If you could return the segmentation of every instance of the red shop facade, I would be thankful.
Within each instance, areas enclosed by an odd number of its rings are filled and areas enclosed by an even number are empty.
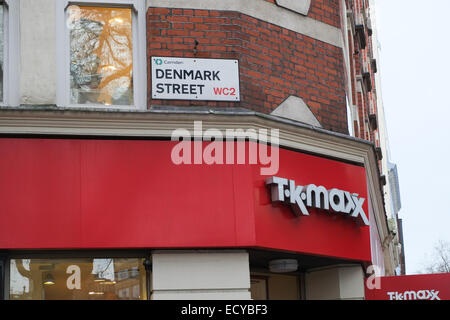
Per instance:
[[[331,0],[291,1],[265,0],[237,1],[77,0],[6,1],[0,5],[5,19],[5,59],[2,63],[0,105],[0,299],[23,300],[82,299],[86,300],[169,299],[306,299],[366,299],[364,281],[374,272],[376,276],[395,275],[399,252],[385,206],[387,156],[377,96],[375,41],[371,36],[368,1]],[[176,131],[197,139],[193,141],[172,139]],[[228,130],[243,133],[243,137],[224,139]],[[191,150],[179,147],[185,141]],[[265,141],[271,142],[269,154]]]
[[[0,212],[0,247],[2,255],[3,293],[7,299],[178,299],[214,298],[227,299],[363,299],[366,268],[372,264],[385,273],[385,264],[380,238],[385,221],[379,218],[378,189],[373,187],[373,173],[376,169],[367,166],[377,162],[373,146],[367,142],[296,124],[255,116],[250,117],[254,123],[280,128],[280,146],[272,146],[278,155],[278,170],[269,175],[261,174],[264,164],[250,162],[250,151],[261,148],[261,142],[222,142],[224,154],[234,148],[236,159],[238,150],[247,150],[244,163],[174,163],[173,152],[180,142],[161,137],[161,131],[134,136],[20,135],[0,138]],[[295,146],[289,138],[293,136],[308,138],[310,143]],[[233,125],[248,123],[248,118],[232,116]],[[203,155],[212,142],[204,142],[199,143]],[[294,200],[295,188],[301,186],[303,192]],[[229,116],[224,116],[220,126],[226,127]],[[284,184],[273,184],[273,178],[285,180]],[[160,116],[148,113],[147,122]],[[359,208],[350,203],[352,194]],[[205,117],[205,128],[213,126]],[[284,199],[276,199],[278,190]],[[343,200],[341,212],[336,208]]]

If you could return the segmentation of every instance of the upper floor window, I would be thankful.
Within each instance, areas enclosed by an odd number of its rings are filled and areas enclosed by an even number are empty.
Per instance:
[[[109,0],[107,1],[57,1],[65,4],[64,9],[58,10],[58,14],[63,14],[65,18],[65,32],[57,32],[58,39],[63,48],[58,67],[62,85],[57,88],[58,106],[114,107],[112,108],[146,109],[146,90],[145,63],[146,57],[145,42],[145,4],[143,0],[121,1]]]
[[[69,13],[72,18],[70,32],[70,104],[79,104],[126,105],[130,106],[134,105],[133,92],[133,68],[132,17],[131,8],[114,8],[69,6]]]

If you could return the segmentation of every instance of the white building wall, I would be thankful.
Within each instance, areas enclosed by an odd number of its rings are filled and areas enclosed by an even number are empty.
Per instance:
[[[316,269],[308,271],[305,276],[305,282],[306,300],[359,300],[364,299],[364,273],[362,267],[359,265],[339,265],[331,267]]]
[[[56,103],[56,31],[55,0],[20,0],[20,42],[21,46],[20,55],[20,104],[41,104],[52,105]]]
[[[221,299],[225,300],[232,299],[236,300],[251,299],[250,292],[250,282],[249,259],[247,252],[239,251],[155,251],[152,255],[152,299],[159,300],[166,300],[203,299],[212,300]]]

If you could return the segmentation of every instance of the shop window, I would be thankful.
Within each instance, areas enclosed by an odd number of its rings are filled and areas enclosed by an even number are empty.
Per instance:
[[[251,274],[250,289],[252,300],[300,300],[299,276],[295,275],[284,275],[268,273]]]
[[[268,298],[267,277],[261,276],[251,276],[250,283],[251,300],[267,300]]]
[[[145,56],[145,2],[141,0],[123,1],[58,1],[59,6],[65,5],[64,9],[58,8],[57,13],[65,17],[64,26],[66,31],[57,33],[58,44],[63,46],[65,53],[58,60],[58,75],[62,80],[57,89],[57,105],[62,106],[124,108],[134,109],[138,108],[144,109],[146,105]]]
[[[269,296],[270,300],[299,300],[300,296],[299,283],[298,276],[272,274],[269,279]]]
[[[139,300],[147,299],[146,274],[142,258],[64,258],[60,259],[10,259],[10,266],[9,299],[14,300]],[[133,277],[128,276],[131,269]]]
[[[0,252],[0,301],[5,299],[4,298],[5,278],[5,258]]]

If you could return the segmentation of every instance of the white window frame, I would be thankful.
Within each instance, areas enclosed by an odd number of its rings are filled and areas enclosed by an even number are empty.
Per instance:
[[[79,0],[75,1],[65,0],[56,0],[56,64],[57,74],[56,103],[58,107],[118,109],[125,110],[145,110],[147,107],[147,82],[146,73],[147,69],[146,44],[146,11],[145,0]],[[70,38],[70,34],[66,24],[68,17],[68,13],[67,8],[71,5],[86,6],[132,8],[133,67],[133,97],[134,105],[129,106],[117,105],[87,104],[71,104],[70,101]]]
[[[20,4],[18,0],[4,0],[0,2],[3,7],[4,41],[3,48],[3,99],[0,103],[0,106],[20,106],[20,92],[19,88],[20,74],[20,36],[19,38],[20,22],[19,10]]]

